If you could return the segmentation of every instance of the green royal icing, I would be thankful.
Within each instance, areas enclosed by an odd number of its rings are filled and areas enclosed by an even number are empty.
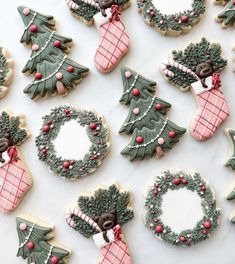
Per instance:
[[[21,38],[21,43],[28,45],[32,44],[32,47],[39,46],[38,50],[32,52],[29,60],[23,69],[23,73],[29,72],[30,74],[37,73],[42,73],[42,79],[36,79],[24,89],[24,92],[31,95],[31,99],[34,99],[39,96],[41,97],[45,97],[49,94],[53,95],[57,93],[65,96],[66,90],[71,90],[75,88],[75,84],[82,80],[83,77],[88,73],[89,69],[80,65],[67,57],[66,53],[69,51],[69,45],[73,42],[71,38],[61,36],[54,32],[55,23],[53,16],[49,16],[43,15],[31,9],[28,15],[24,14],[25,7],[19,6],[18,10],[24,22],[25,28],[23,35]],[[36,25],[38,29],[36,32],[31,32],[29,26]],[[58,79],[56,76],[57,72],[62,74],[62,78]],[[55,41],[60,41],[60,45],[57,47],[54,46]],[[73,66],[73,73],[67,70],[69,66]],[[62,86],[62,91],[59,91],[58,85]]]
[[[209,185],[202,179],[198,173],[188,174],[183,171],[178,171],[174,172],[168,171],[164,171],[164,172],[156,176],[156,181],[151,187],[146,196],[145,202],[144,204],[146,211],[144,218],[145,224],[153,233],[156,236],[174,246],[190,247],[192,245],[209,238],[212,231],[216,229],[218,225],[218,219],[221,211],[216,207],[216,203],[213,191]],[[161,219],[162,210],[161,209],[163,197],[169,190],[177,190],[183,188],[185,188],[190,191],[195,192],[201,197],[201,205],[204,216],[196,225],[192,230],[184,230],[179,234],[172,231],[170,227],[164,224]],[[175,179],[177,179],[181,182],[179,184],[175,184]],[[206,229],[206,223],[209,224]]]
[[[106,188],[100,188],[96,190],[92,196],[79,196],[78,201],[78,205],[81,212],[89,217],[89,218],[94,219],[95,217],[99,217],[103,214],[108,213],[115,211],[116,213],[116,217],[117,223],[115,224],[121,225],[130,220],[134,218],[134,211],[130,208],[131,196],[130,192],[126,191],[120,192],[117,186],[114,184]],[[82,235],[87,238],[89,238],[99,232],[92,227],[92,226],[77,216],[75,215],[70,216],[75,223],[74,229]]]
[[[39,135],[36,139],[36,145],[38,149],[38,155],[39,159],[47,163],[47,164],[52,171],[67,179],[73,179],[87,175],[96,170],[109,151],[110,145],[108,142],[109,134],[108,130],[103,123],[103,119],[93,112],[86,110],[81,110],[69,105],[64,105],[52,109],[50,114],[43,117],[43,125]],[[56,152],[53,142],[59,134],[61,126],[72,120],[77,120],[78,124],[79,125],[86,128],[88,138],[92,142],[88,153],[84,156],[82,160],[70,160],[62,158]],[[89,126],[92,122],[96,125],[96,129],[91,129]],[[43,126],[49,126],[49,131],[45,132],[43,130]],[[64,167],[65,162],[70,163],[69,167]]]
[[[234,1],[232,0],[228,0],[226,1],[222,1],[221,5],[222,4],[225,4],[225,6],[223,10],[217,17],[218,20],[222,23],[224,27],[233,26],[235,21],[235,8]]]
[[[179,137],[187,131],[185,129],[178,126],[172,122],[165,116],[171,105],[168,103],[154,96],[156,87],[156,83],[138,74],[134,71],[124,66],[121,71],[124,89],[120,102],[126,105],[130,105],[130,110],[126,119],[119,132],[128,134],[132,133],[133,134],[129,144],[120,154],[128,155],[131,161],[137,159],[143,159],[148,156],[150,157],[154,155],[158,146],[164,151],[172,148],[173,145],[179,141]],[[145,140],[140,144],[136,143],[136,138],[141,137]],[[132,92],[136,87],[139,92],[139,96],[134,96]],[[170,137],[168,133],[173,131],[175,133],[175,137]],[[159,144],[157,140],[160,138],[164,140],[164,144]],[[139,114],[134,114],[133,112],[137,107],[139,110]],[[130,78],[125,77],[126,72],[131,74]],[[155,105],[160,105],[161,109],[157,110]]]
[[[19,246],[17,256],[21,256],[24,259],[28,259],[28,263],[43,264],[47,264],[51,263],[51,259],[55,256],[58,260],[57,264],[66,264],[65,258],[69,256],[70,252],[66,250],[59,247],[53,246],[47,241],[53,239],[53,235],[50,233],[54,230],[51,228],[45,227],[37,224],[24,218],[18,217],[16,219],[17,227],[17,231],[19,239]],[[31,241],[34,245],[34,248],[29,250],[28,245]],[[21,230],[22,223],[26,228],[25,230]]]
[[[201,17],[205,11],[205,0],[192,0],[192,6],[191,10],[187,10],[169,15],[163,14],[158,9],[154,4],[152,0],[138,0],[137,2],[139,10],[142,14],[147,23],[161,31],[162,35],[166,35],[170,32],[176,32],[178,36],[183,31],[190,28],[199,21]]]
[[[3,49],[4,48],[0,47],[0,92],[1,90],[1,86],[4,85],[6,77],[9,71],[8,65],[7,64],[7,60],[3,53]]]

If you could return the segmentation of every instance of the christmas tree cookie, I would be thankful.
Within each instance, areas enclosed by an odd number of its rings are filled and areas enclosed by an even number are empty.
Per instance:
[[[27,263],[34,264],[63,264],[67,263],[68,258],[70,254],[70,251],[60,246],[57,242],[53,241],[53,231],[54,227],[47,224],[38,219],[34,218],[30,216],[23,215],[16,218],[17,227],[17,231],[19,239],[19,245],[17,255],[17,257],[21,256],[23,259],[27,259]]]
[[[124,25],[121,20],[121,11],[127,8],[130,4],[130,0],[104,0],[106,1],[98,0],[65,0],[72,14],[87,25],[90,25],[94,23],[99,33],[101,39],[95,55],[94,60],[95,66],[98,71],[102,73],[107,73],[113,70],[117,66],[121,59],[125,56],[129,49],[129,37],[127,33]]]
[[[126,191],[121,192],[115,183],[107,188],[98,188],[93,195],[80,195],[78,199],[78,207],[71,208],[67,211],[66,218],[68,225],[76,231],[77,231],[86,238],[92,237],[96,245],[100,250],[102,256],[99,263],[116,264],[130,264],[132,263],[128,247],[125,241],[122,231],[121,225],[135,217],[133,211],[130,207],[131,197],[130,193]]]
[[[145,198],[145,210],[144,219],[146,227],[150,229],[155,236],[168,243],[173,246],[188,247],[209,238],[212,232],[217,228],[220,211],[216,206],[216,202],[213,191],[207,182],[202,179],[198,173],[187,173],[182,170],[175,171],[165,171],[156,175],[156,180],[149,189]],[[183,206],[182,201],[187,201],[190,205],[190,212],[185,212],[185,206]],[[180,204],[177,204],[179,197],[181,197]],[[176,210],[180,207],[180,212]],[[189,223],[190,220],[194,220],[193,221]]]
[[[98,115],[93,111],[84,109],[80,109],[68,104],[63,106],[59,106],[52,109],[50,114],[43,117],[43,123],[39,134],[36,140],[36,145],[38,149],[38,155],[39,159],[47,164],[52,171],[64,178],[72,180],[76,179],[76,178],[85,176],[95,171],[102,163],[110,148],[109,137],[109,131],[105,124],[104,119]],[[72,143],[68,154],[63,154],[58,151],[58,147],[61,146],[60,151],[62,151],[67,147],[65,142]],[[77,153],[73,154],[73,150],[78,150],[80,154],[80,148],[85,148],[84,150],[85,154],[80,158],[76,158]],[[77,137],[83,144],[78,148],[74,142]],[[60,141],[59,144],[55,145],[56,140]],[[77,131],[78,127],[82,130]],[[62,138],[59,140],[58,137]]]
[[[25,126],[25,118],[23,115],[15,116],[5,111],[0,114],[0,213],[9,213],[16,209],[16,208],[32,185],[32,180],[31,175],[24,161],[21,153],[18,146],[22,144],[29,136],[29,132]]]
[[[186,130],[176,125],[166,117],[167,111],[170,109],[171,105],[165,101],[154,96],[156,87],[156,83],[150,80],[130,69],[124,66],[121,71],[124,89],[120,102],[126,105],[130,105],[129,113],[119,132],[121,133],[132,134],[130,142],[126,148],[120,153],[124,155],[128,155],[131,161],[138,159],[142,159],[153,156],[155,152],[158,157],[163,156],[165,150],[171,149],[175,143],[179,142],[179,137],[186,132]]]
[[[25,26],[24,32],[21,38],[21,43],[31,47],[32,51],[30,58],[23,69],[23,73],[28,74],[34,74],[34,81],[25,88],[24,92],[30,95],[32,100],[40,97],[44,98],[50,95],[57,95],[66,96],[69,91],[75,88],[75,85],[79,83],[88,72],[88,68],[84,67],[70,59],[67,55],[69,53],[72,43],[72,39],[60,35],[55,32],[55,22],[53,16],[44,15],[26,7],[20,6],[18,10]]]
[[[224,9],[223,10],[219,15],[218,13],[216,20],[221,23],[223,28],[226,28],[230,26],[235,26],[235,1],[233,0],[216,0],[215,3],[217,4],[224,5]]]
[[[13,66],[13,62],[9,57],[7,52],[4,48],[0,47],[0,99],[4,97],[8,92],[9,90],[9,86],[12,81],[13,73],[13,69],[12,71]]]
[[[221,55],[221,47],[219,44],[211,43],[204,38],[198,43],[191,43],[182,51],[172,51],[173,60],[168,60],[161,65],[161,71],[167,81],[183,91],[191,90],[195,96],[195,98],[199,107],[198,111],[191,125],[191,133],[194,138],[199,141],[206,140],[212,137],[223,122],[228,118],[229,114],[228,106],[222,90],[222,86],[220,78],[220,73],[226,66],[227,62]]]

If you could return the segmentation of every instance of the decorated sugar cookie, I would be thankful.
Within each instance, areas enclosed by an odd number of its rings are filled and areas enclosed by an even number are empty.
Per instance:
[[[130,207],[131,197],[130,193],[126,191],[121,192],[115,183],[107,188],[106,188],[100,188],[95,191],[94,195],[80,195],[78,199],[78,207],[72,208],[69,209],[66,214],[66,220],[69,226],[86,238],[93,237],[94,242],[101,252],[102,256],[98,264],[131,264],[132,262],[128,247],[125,241],[121,226],[121,225],[135,217],[133,211]]]
[[[217,4],[224,5],[224,8],[222,12],[218,14],[216,20],[221,23],[223,28],[226,28],[230,26],[235,26],[235,4],[234,0],[215,0],[216,5]]]
[[[9,89],[9,86],[12,80],[13,74],[13,69],[12,71],[13,66],[13,62],[9,57],[7,52],[4,48],[0,47],[0,99],[4,97],[7,93]]]
[[[24,142],[29,136],[29,132],[25,126],[25,118],[23,115],[17,116],[12,115],[5,111],[3,111],[0,116],[0,213],[9,213],[16,209],[19,204],[32,185],[32,180],[31,175],[24,161],[22,154],[21,154],[18,146]]]
[[[189,247],[210,237],[211,233],[217,228],[220,211],[216,206],[216,202],[213,191],[207,182],[202,179],[198,173],[187,173],[181,170],[175,171],[165,171],[162,173],[156,175],[156,179],[147,193],[145,200],[145,213],[144,218],[145,224],[153,233],[157,237],[173,246]]]
[[[49,166],[50,170],[63,177],[71,180],[88,175],[93,172],[99,167],[106,156],[110,148],[109,137],[109,131],[104,122],[103,118],[97,115],[94,111],[83,109],[79,109],[70,105],[65,105],[53,108],[50,114],[43,117],[43,122],[40,133],[36,139],[36,145],[38,149],[38,156],[40,160],[44,162]],[[75,142],[81,143],[78,147]]]
[[[182,10],[181,12],[170,14],[162,14],[161,12],[152,0],[138,0],[137,2],[139,11],[142,15],[144,19],[147,24],[156,28],[158,32],[159,32],[163,35],[178,36],[184,33],[188,33],[194,25],[198,22],[205,11],[205,0],[192,0],[192,5],[191,9],[186,10]]]
[[[70,59],[66,54],[69,53],[72,43],[72,39],[60,35],[55,32],[55,22],[53,16],[44,15],[26,7],[20,6],[18,10],[23,20],[25,27],[24,32],[21,38],[21,43],[31,47],[32,51],[31,56],[22,71],[24,74],[34,74],[34,81],[27,86],[24,90],[25,93],[30,94],[31,99],[44,98],[50,95],[55,95],[66,96],[69,91],[75,88],[75,85],[79,83],[88,72],[88,68],[84,67]]]
[[[220,73],[224,68],[228,62],[221,56],[221,47],[219,44],[211,43],[204,38],[198,43],[191,43],[182,51],[172,51],[173,59],[168,60],[161,65],[161,72],[167,80],[181,90],[186,91],[191,90],[195,96],[195,98],[199,107],[198,111],[191,125],[191,132],[193,137],[198,141],[206,140],[212,137],[223,122],[228,118],[229,114],[228,106],[222,90],[222,86],[220,77]]]
[[[171,106],[170,104],[163,100],[154,96],[156,88],[156,82],[150,80],[136,72],[124,66],[121,71],[124,89],[120,102],[126,105],[130,105],[130,110],[126,119],[119,132],[121,133],[132,134],[130,142],[126,148],[120,153],[128,156],[131,161],[138,159],[143,159],[146,157],[152,157],[155,153],[158,158],[164,155],[164,151],[172,148],[174,144],[179,141],[179,137],[187,131],[183,128],[178,126],[167,118],[166,115]]]
[[[95,66],[98,71],[102,73],[107,73],[113,70],[117,66],[121,59],[125,56],[129,49],[129,37],[127,33],[124,25],[121,20],[121,11],[127,8],[130,4],[130,0],[122,0],[118,1],[114,0],[65,0],[72,14],[86,24],[90,25],[94,23],[99,33],[100,37],[100,43],[95,55],[94,60]]]
[[[19,245],[17,255],[17,257],[22,257],[23,259],[27,259],[27,263],[34,264],[63,264],[67,263],[68,258],[70,254],[70,251],[60,246],[57,241],[56,243],[53,239],[54,235],[52,234],[54,227],[44,223],[44,222],[31,216],[25,215],[21,215],[23,216],[16,217],[17,229],[19,240]]]

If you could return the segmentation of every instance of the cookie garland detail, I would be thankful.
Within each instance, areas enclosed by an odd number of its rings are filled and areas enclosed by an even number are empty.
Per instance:
[[[15,210],[25,195],[30,189],[32,184],[32,180],[31,175],[25,163],[18,147],[20,145],[30,136],[29,132],[25,126],[25,118],[23,115],[19,116],[14,116],[5,111],[3,111],[0,116],[0,181],[0,213],[9,213]]]
[[[173,172],[171,171],[165,171],[161,174],[157,174],[155,183],[150,188],[145,199],[145,206],[146,212],[144,218],[146,227],[148,227],[153,233],[153,234],[171,245],[176,246],[189,247],[199,242],[209,238],[212,231],[216,229],[218,225],[218,219],[221,211],[216,207],[216,203],[213,191],[209,185],[202,179],[198,173],[188,174],[181,170]],[[169,190],[178,190],[182,188],[185,188],[190,191],[197,193],[202,200],[201,204],[204,216],[196,225],[192,230],[183,230],[182,232],[178,233],[173,232],[169,226],[165,226],[161,219],[162,210],[161,209],[163,197]]]
[[[172,122],[165,116],[171,105],[161,99],[154,96],[156,88],[156,83],[146,78],[132,70],[124,66],[121,71],[124,89],[123,95],[120,100],[121,104],[130,105],[130,110],[127,118],[119,131],[120,133],[133,134],[129,144],[121,153],[123,155],[128,155],[131,161],[138,159],[142,159],[153,156],[155,152],[158,157],[163,156],[165,150],[171,149],[173,145],[179,141],[179,137],[187,131],[185,129],[178,126]]]
[[[50,244],[48,241],[53,239],[52,230],[53,232],[54,227],[43,224],[38,224],[39,221],[31,217],[19,216],[21,217],[16,217],[18,237],[19,237],[19,246],[17,256],[21,256],[24,259],[28,258],[28,263],[41,264],[49,263],[54,264],[63,264],[67,263],[67,259],[70,255],[70,251],[54,245]]]
[[[168,15],[162,14],[154,4],[152,0],[138,0],[137,3],[139,12],[143,15],[144,19],[148,25],[155,27],[157,31],[164,35],[178,36],[183,33],[188,33],[194,25],[198,22],[205,11],[205,0],[192,0],[192,9],[173,14]]]
[[[84,76],[88,73],[89,69],[71,60],[66,54],[69,53],[72,43],[72,39],[58,35],[55,31],[55,24],[53,16],[43,15],[28,8],[20,6],[18,10],[23,20],[25,27],[23,35],[21,38],[21,43],[25,43],[27,45],[31,45],[32,52],[31,56],[22,71],[24,73],[34,74],[34,81],[25,88],[23,92],[31,94],[31,99],[36,99],[40,97],[44,98],[48,96],[57,94],[62,96],[66,96],[69,90],[74,89],[76,84],[82,80]]]
[[[191,133],[194,138],[199,141],[206,140],[212,137],[221,124],[228,118],[229,114],[228,106],[222,90],[222,86],[220,78],[220,73],[228,62],[221,57],[221,47],[219,44],[211,43],[204,38],[198,43],[191,43],[182,51],[172,51],[173,60],[169,60],[161,64],[161,72],[167,80],[178,88],[183,91],[192,90],[199,106],[198,112],[191,126]]]
[[[95,55],[94,60],[95,66],[98,71],[102,73],[107,73],[113,70],[117,66],[121,59],[125,56],[129,49],[129,37],[127,33],[124,25],[121,21],[121,11],[128,7],[130,5],[130,1],[128,0],[115,1],[111,0],[105,2],[100,0],[95,1],[91,0],[65,0],[73,15],[74,15],[86,24],[90,25],[94,23],[100,35],[101,41]]]
[[[108,129],[105,125],[103,119],[94,112],[89,110],[79,109],[70,105],[64,105],[52,109],[50,114],[43,117],[43,124],[39,135],[36,139],[36,145],[38,149],[38,156],[40,160],[46,162],[50,169],[54,172],[67,179],[73,180],[74,179],[85,176],[95,171],[101,164],[108,152],[111,144],[108,141],[109,137],[109,133]],[[71,121],[76,120],[79,125],[86,128],[88,138],[91,142],[91,145],[87,154],[80,160],[71,160],[60,157],[56,151],[53,142],[58,135],[61,127],[67,122]]]
[[[216,20],[220,23],[222,23],[222,27],[225,28],[229,27],[230,26],[235,26],[235,4],[234,0],[218,0],[220,1],[215,1],[216,4],[224,5],[225,6],[223,10],[219,15],[218,13]]]
[[[79,196],[78,203],[79,208],[70,208],[66,214],[66,220],[69,226],[82,235],[87,238],[93,237],[95,244],[101,251],[102,256],[99,263],[120,264],[130,264],[132,263],[128,247],[126,243],[122,232],[121,225],[130,220],[133,219],[134,215],[133,211],[130,207],[131,197],[128,191],[120,192],[116,184],[114,184],[109,187],[97,189],[93,196]]]

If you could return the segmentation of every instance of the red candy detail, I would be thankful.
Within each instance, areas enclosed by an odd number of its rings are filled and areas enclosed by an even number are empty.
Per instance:
[[[42,154],[45,155],[47,154],[47,149],[43,148],[45,149],[42,149]]]
[[[210,221],[206,221],[203,225],[206,229],[210,229],[212,226],[211,222]]]
[[[235,0],[233,1],[233,5],[235,5]]]
[[[50,262],[52,264],[57,264],[59,260],[56,256],[52,256],[54,257],[51,257]]]
[[[37,25],[32,25],[29,27],[29,31],[33,33],[35,33],[39,30],[38,29]]]
[[[175,131],[170,131],[168,134],[169,137],[171,138],[175,138],[176,134]]]
[[[159,103],[155,105],[155,108],[158,110],[162,110],[162,105]]]
[[[154,190],[154,195],[157,196],[158,194],[158,190]]]
[[[182,181],[178,178],[176,178],[173,180],[173,184],[177,185],[178,186],[181,182]]]
[[[139,90],[136,88],[135,87],[132,91],[132,94],[135,96],[139,96],[140,94]]]
[[[155,16],[155,12],[154,11],[150,11],[150,16],[153,16],[151,17]]]
[[[158,226],[157,225],[155,229],[156,233],[162,233],[163,231],[163,227],[159,225]]]
[[[52,120],[48,120],[47,124],[50,125],[52,124]]]
[[[70,165],[74,165],[75,163],[75,161],[73,159],[71,162],[70,160]]]
[[[182,236],[179,238],[181,242],[186,242],[186,237]]]
[[[201,189],[203,191],[205,191],[207,189],[206,186],[202,186]]]
[[[30,241],[30,242],[27,243],[27,247],[29,250],[33,250],[35,247],[34,243]]]
[[[184,179],[183,178],[182,182],[184,185],[188,184],[188,180]]]
[[[44,127],[43,125],[43,132],[48,132],[50,130],[50,126],[49,125],[45,125]]]
[[[63,168],[67,169],[68,167],[69,169],[70,163],[66,161],[65,161],[63,164]]]
[[[140,136],[137,136],[135,140],[137,144],[138,143],[139,144],[143,142],[144,140],[144,138]]]
[[[208,232],[207,230],[203,230],[202,232],[205,236],[206,234],[207,236]]]
[[[181,18],[182,23],[187,23],[188,21],[188,16],[182,16],[182,20]]]
[[[64,112],[67,116],[68,115],[70,114],[70,110],[66,109],[65,108]]]
[[[42,73],[37,72],[36,74],[35,72],[35,79],[39,80],[43,77]]]
[[[97,127],[96,123],[90,123],[89,126],[89,128],[93,130],[97,128]]]
[[[67,68],[67,72],[72,73],[74,72],[74,67],[72,66],[68,66]]]
[[[61,41],[57,40],[54,42],[54,47],[60,48],[61,46]]]

